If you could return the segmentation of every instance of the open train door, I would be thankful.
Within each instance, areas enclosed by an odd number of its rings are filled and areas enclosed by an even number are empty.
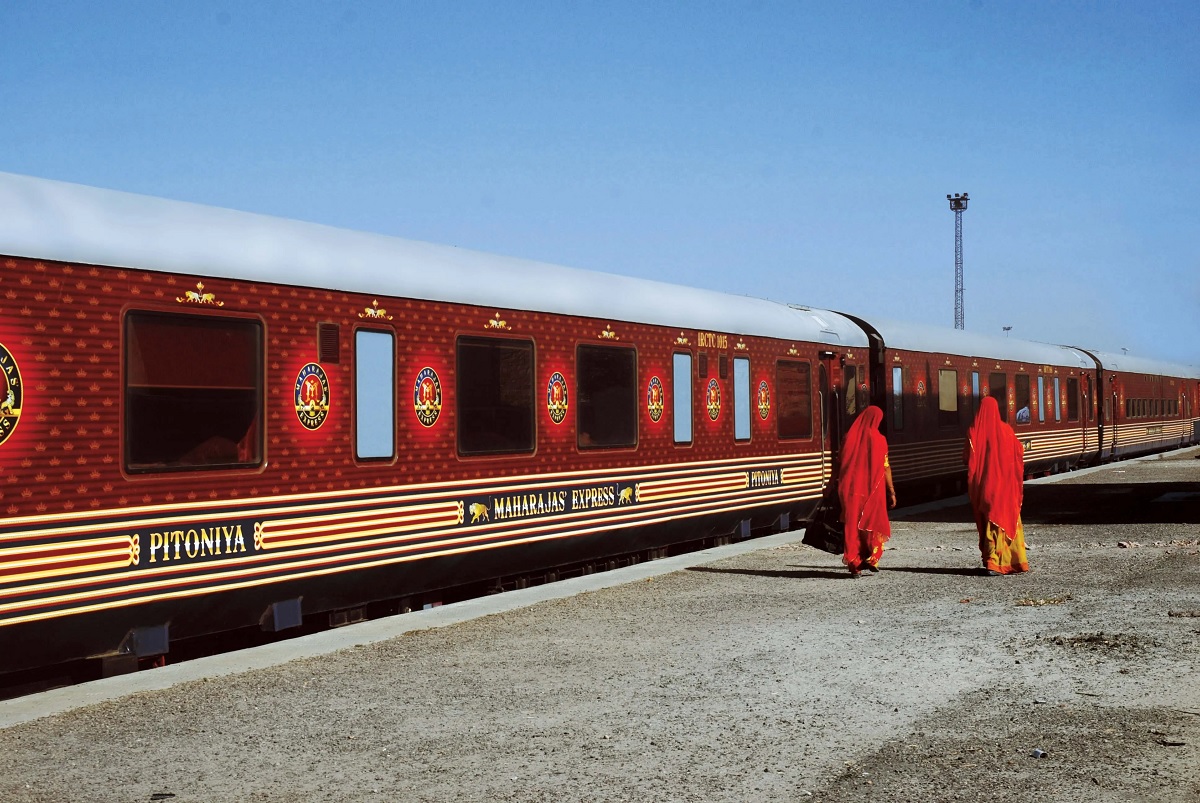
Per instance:
[[[1089,454],[1088,427],[1093,416],[1092,411],[1092,384],[1090,375],[1084,372],[1078,386],[1078,417],[1081,429],[1082,447],[1081,451],[1080,462],[1087,463]]]
[[[1106,406],[1110,411],[1110,415],[1107,417],[1111,435],[1108,457],[1113,458],[1117,457],[1118,435],[1116,422],[1119,400],[1115,376],[1113,376],[1110,382],[1111,388],[1110,394]]]
[[[827,487],[833,492],[836,488],[836,468],[840,454],[842,435],[840,393],[832,381],[835,352],[823,351],[818,354],[819,360],[818,373],[821,447],[823,477],[827,478]]]

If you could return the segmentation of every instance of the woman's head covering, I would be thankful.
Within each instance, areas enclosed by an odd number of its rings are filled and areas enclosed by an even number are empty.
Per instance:
[[[1023,450],[1012,429],[1000,419],[998,404],[994,397],[988,396],[982,400],[969,434],[971,450],[968,465],[968,491],[978,517],[993,522],[1010,535],[1014,534],[1023,498]]]
[[[842,447],[840,473],[838,484],[844,521],[857,521],[859,528],[889,534],[890,528],[886,512],[884,471],[887,448],[886,438],[878,431],[884,415],[879,407],[872,405],[865,408],[851,426]]]
[[[865,452],[864,447],[870,443],[872,433],[879,434],[878,430],[883,418],[882,410],[878,406],[870,405],[863,409],[851,426],[847,434],[844,444],[841,457],[842,472],[844,476],[851,465],[859,461]]]

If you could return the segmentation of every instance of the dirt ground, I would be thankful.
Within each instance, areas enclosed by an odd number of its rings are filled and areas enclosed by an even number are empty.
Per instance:
[[[162,691],[144,692],[0,730],[0,801],[170,801],[177,803],[239,801],[971,801],[1200,802],[1200,449],[1027,486],[1024,514],[1032,571],[1013,577],[980,577],[974,530],[966,507],[914,508],[897,518],[881,574],[852,581],[832,556],[798,544],[799,532],[762,541],[764,548],[666,574],[253,672],[187,682]]]

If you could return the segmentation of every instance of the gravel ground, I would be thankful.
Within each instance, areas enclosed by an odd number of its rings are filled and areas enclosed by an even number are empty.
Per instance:
[[[798,544],[799,532],[764,542],[764,548],[662,575],[243,674],[218,675],[69,711],[0,730],[0,801],[195,801],[852,801],[1200,801],[1200,449],[1027,486],[1025,514],[1031,573],[998,579],[980,576],[970,513],[962,504],[901,511],[880,575],[850,581],[835,557]]]

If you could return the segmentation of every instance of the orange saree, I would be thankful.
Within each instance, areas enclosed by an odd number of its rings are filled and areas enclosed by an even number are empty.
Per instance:
[[[981,559],[985,570],[991,573],[1006,574],[1029,571],[1020,512],[1023,499],[1023,448],[1010,427],[1000,419],[998,404],[994,398],[985,396],[969,433],[965,457],[968,468],[968,490],[978,531]]]

